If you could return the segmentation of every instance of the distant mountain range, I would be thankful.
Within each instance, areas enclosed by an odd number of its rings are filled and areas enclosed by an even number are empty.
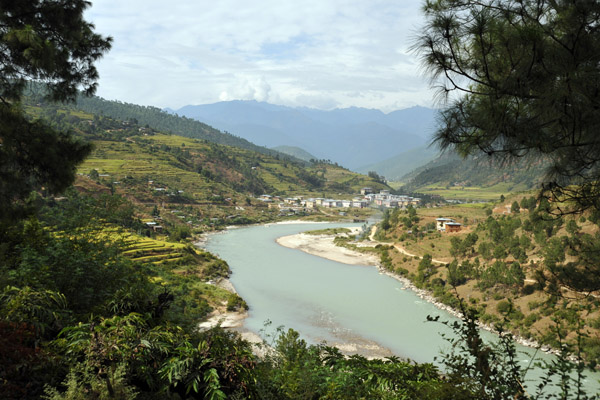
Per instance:
[[[298,147],[320,159],[330,160],[354,170],[362,170],[365,165],[375,165],[380,161],[392,158],[409,150],[418,148],[426,144],[435,127],[436,110],[422,107],[414,107],[385,114],[378,110],[359,108],[338,109],[327,111],[305,108],[294,108],[253,101],[229,101],[205,105],[185,106],[177,110],[167,110],[182,116],[195,119],[214,127],[245,139],[258,145],[273,148],[280,146]],[[427,162],[430,158],[414,165],[410,165],[404,173]]]

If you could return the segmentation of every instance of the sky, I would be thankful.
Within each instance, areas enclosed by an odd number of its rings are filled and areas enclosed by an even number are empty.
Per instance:
[[[113,48],[96,64],[100,74],[97,95],[110,100],[177,109],[185,105],[205,104],[231,100],[254,100],[289,106],[323,109],[354,107],[374,108],[386,112],[418,105],[432,107],[434,96],[410,47],[424,21],[420,12],[421,2],[415,0],[172,0],[95,0],[84,16],[94,24],[97,33],[113,36]]]

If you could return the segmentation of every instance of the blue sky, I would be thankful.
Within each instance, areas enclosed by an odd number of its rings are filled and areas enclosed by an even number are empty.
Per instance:
[[[152,0],[95,0],[85,17],[96,25],[96,32],[114,37],[113,49],[97,64],[100,74],[98,96],[138,104],[177,108],[189,104],[203,104],[235,99],[265,101],[276,104],[327,109],[355,106],[380,109],[386,112],[416,105],[433,106],[433,93],[422,75],[415,55],[409,52],[412,40],[423,23],[419,1],[393,0],[254,0],[173,0],[169,2]]]

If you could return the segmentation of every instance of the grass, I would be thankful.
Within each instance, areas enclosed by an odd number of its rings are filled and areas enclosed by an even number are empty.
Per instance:
[[[304,233],[310,235],[329,235],[346,234],[351,232],[351,230],[347,228],[325,228],[327,229],[314,230],[303,232]]]
[[[126,246],[123,254],[135,262],[151,265],[157,273],[152,277],[153,281],[171,289],[181,301],[191,308],[204,309],[202,304],[205,300],[211,309],[221,308],[231,295],[228,291],[206,282],[217,277],[227,276],[228,272],[227,264],[211,254],[198,249],[188,244],[170,242],[160,239],[150,238],[131,233],[122,233],[122,238]],[[109,234],[117,235],[113,231]]]
[[[153,180],[156,186],[166,186],[170,189],[182,190],[196,200],[209,200],[213,192],[228,197],[235,197],[242,201],[240,194],[229,185],[233,182],[241,183],[245,178],[235,169],[244,168],[256,176],[277,193],[285,195],[307,195],[312,191],[300,179],[304,167],[262,155],[258,156],[250,151],[222,146],[217,147],[197,140],[171,135],[158,134],[124,142],[105,140],[98,140],[94,142],[96,149],[93,153],[79,168],[78,173],[86,174],[95,169],[102,174],[109,174],[112,181],[130,177],[140,181]],[[328,186],[352,182],[349,190],[358,192],[362,186],[374,186],[370,178],[333,166],[326,166],[326,180],[325,187],[317,189],[320,194],[330,196],[337,195],[339,188],[332,190]],[[181,149],[190,153],[190,160],[194,160],[194,165],[184,165],[173,153],[161,150],[163,145]],[[207,178],[198,173],[195,164],[211,171],[213,178]],[[153,194],[149,187],[138,187],[148,196]],[[309,172],[316,172],[315,168],[308,168]]]
[[[476,186],[466,187],[450,187],[435,185],[430,185],[417,189],[418,192],[426,194],[432,194],[439,195],[450,200],[462,200],[485,201],[499,200],[501,195],[506,195],[508,194],[528,190],[524,185],[516,186],[510,183],[500,183],[495,185],[487,187],[480,187]]]

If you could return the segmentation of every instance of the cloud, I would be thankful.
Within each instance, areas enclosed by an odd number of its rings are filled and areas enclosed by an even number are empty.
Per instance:
[[[219,96],[219,101],[240,100],[254,100],[264,102],[268,102],[271,89],[270,85],[266,81],[264,77],[260,77],[259,79],[249,78],[238,78],[235,85],[231,86],[227,91],[223,91]]]
[[[420,78],[415,56],[409,54],[410,40],[421,21],[417,2],[402,2],[387,0],[306,0],[302,2],[287,0],[260,0],[252,3],[235,0],[206,1],[180,0],[176,2],[149,0],[97,0],[87,13],[86,18],[95,24],[97,32],[114,37],[113,50],[97,65],[101,76],[98,95],[135,103],[177,108],[186,104],[201,104],[227,99],[249,99],[320,108],[359,106],[391,110],[394,106],[430,105],[432,97],[425,79]]]

